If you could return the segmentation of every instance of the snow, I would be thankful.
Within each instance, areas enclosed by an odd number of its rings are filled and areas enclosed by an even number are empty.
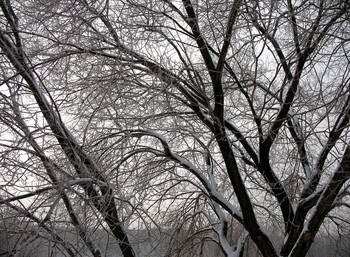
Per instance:
[[[227,220],[226,217],[221,208],[218,204],[214,202],[213,204],[214,210],[218,217],[220,221],[220,228],[218,232],[216,228],[214,228],[218,234],[220,243],[221,246],[227,255],[227,256],[232,257],[239,257],[240,252],[244,244],[245,239],[248,235],[249,234],[245,232],[244,231],[242,235],[238,240],[236,249],[233,248],[228,241],[227,237],[224,233],[224,224],[227,224]]]
[[[206,174],[199,169],[192,163],[171,150],[165,137],[156,132],[152,131],[144,130],[137,130],[133,131],[129,131],[132,137],[134,135],[141,136],[139,135],[151,136],[159,139],[164,149],[164,154],[170,159],[176,162],[189,171],[199,180],[206,190],[212,202],[212,207],[220,221],[220,223],[213,227],[216,232],[217,232],[221,246],[229,257],[239,257],[240,252],[249,233],[244,232],[238,240],[235,249],[230,244],[227,237],[224,233],[225,228],[225,224],[227,224],[226,216],[223,210],[224,209],[239,220],[243,220],[243,216],[242,212],[229,201],[221,194],[218,192],[216,183],[214,177],[211,172],[211,165],[207,166],[209,177],[207,178]],[[266,233],[260,225],[259,228],[262,232],[266,234]]]
[[[166,152],[169,156],[168,157],[180,164],[184,168],[190,171],[194,175],[196,176],[199,181],[200,181],[207,191],[212,200],[216,202],[225,209],[229,211],[232,215],[236,215],[238,218],[243,219],[243,215],[242,215],[241,211],[221,195],[217,190],[215,180],[212,176],[209,181],[202,171],[199,169],[186,159],[171,151],[169,146],[165,137],[156,132],[152,131],[144,130],[136,130],[131,132],[131,134],[135,133],[137,134],[141,133],[158,138],[161,142]]]

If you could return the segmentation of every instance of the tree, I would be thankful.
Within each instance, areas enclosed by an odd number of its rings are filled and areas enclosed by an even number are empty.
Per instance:
[[[49,1],[43,0],[20,1],[1,0],[1,32],[0,37],[2,78],[1,91],[1,204],[30,223],[36,236],[55,243],[56,247],[70,256],[80,255],[80,243],[94,256],[101,256],[108,251],[109,241],[117,242],[124,257],[137,256],[137,246],[141,240],[140,231],[147,231],[146,241],[151,243],[149,253],[161,252],[165,243],[168,256],[204,256],[216,247],[224,256],[243,256],[250,239],[262,256],[305,256],[317,234],[343,227],[348,234],[350,160],[349,133],[350,99],[349,86],[349,2],[340,0],[296,1],[215,1],[126,0],[122,1],[82,0]],[[77,241],[69,244],[62,231],[77,235]],[[107,249],[95,242],[101,232]]]

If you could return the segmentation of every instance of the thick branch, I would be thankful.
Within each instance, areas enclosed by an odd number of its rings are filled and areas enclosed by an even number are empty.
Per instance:
[[[238,12],[240,7],[242,3],[242,0],[235,0],[233,4],[232,5],[231,10],[229,14],[229,18],[227,24],[226,31],[222,48],[219,55],[219,59],[217,65],[217,70],[221,72],[224,67],[227,53],[230,45],[232,34],[233,26],[237,18]]]
[[[0,34],[0,46],[5,54],[17,71],[27,83],[33,94],[37,103],[40,108],[43,115],[69,160],[75,168],[78,174],[84,176],[90,173],[97,179],[105,182],[105,180],[93,162],[81,148],[75,139],[70,133],[45,97],[42,91],[37,83],[34,75],[27,63],[22,57],[24,56],[22,48],[18,49],[18,46],[13,45],[6,34],[2,32]],[[135,255],[128,238],[124,231],[118,216],[114,200],[111,195],[112,191],[110,188],[101,186],[101,194],[105,196],[108,201],[104,201],[102,205],[96,201],[94,201],[96,208],[104,215],[104,219],[111,229],[116,238],[119,240],[119,244],[125,257],[134,257]],[[85,188],[88,194],[93,197],[96,196],[96,192],[93,191],[92,187]],[[5,4],[2,0],[0,4]]]
[[[342,159],[337,169],[328,185],[324,189],[315,207],[316,208],[312,215],[308,224],[304,229],[296,245],[292,251],[290,255],[291,257],[304,256],[309,249],[314,238],[318,230],[324,219],[333,207],[334,202],[337,197],[339,192],[346,181],[350,180],[350,142],[345,151]]]
[[[304,188],[302,195],[303,198],[307,197],[314,192],[320,180],[324,165],[326,161],[328,155],[339,139],[342,133],[349,124],[350,120],[350,95],[349,95],[344,105],[342,110],[329,134],[328,139],[326,144],[323,148],[318,158],[318,160],[315,166],[315,171],[310,179],[310,183]]]

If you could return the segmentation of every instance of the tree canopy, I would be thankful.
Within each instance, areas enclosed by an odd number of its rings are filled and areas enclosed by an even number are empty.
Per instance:
[[[214,254],[233,257],[246,255],[302,257],[306,255],[317,235],[324,233],[335,235],[349,235],[350,201],[349,197],[350,159],[349,130],[350,108],[350,71],[349,67],[350,33],[349,2],[344,0],[265,0],[261,1],[175,0],[64,0],[60,1],[40,0],[9,1],[0,0],[0,63],[1,75],[0,98],[0,213],[3,223],[14,222],[13,231],[4,225],[6,232],[20,234],[19,238],[2,251],[8,254],[19,254],[25,246],[40,239],[65,256],[116,256],[111,247],[118,245],[121,256],[210,256]],[[141,242],[147,242],[149,249],[137,250]]]

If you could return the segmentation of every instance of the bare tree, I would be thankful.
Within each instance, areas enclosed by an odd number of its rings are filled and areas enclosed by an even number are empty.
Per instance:
[[[1,89],[1,204],[31,224],[37,238],[56,242],[56,247],[70,256],[79,256],[81,243],[94,257],[107,255],[112,244],[117,243],[123,256],[212,256],[214,252],[228,256],[243,256],[251,241],[260,256],[306,256],[318,233],[348,234],[350,161],[349,130],[350,103],[349,80],[349,1],[291,1],[254,1],[132,0],[110,1],[106,0],[20,1],[1,0],[1,28],[0,39],[2,80]],[[77,238],[73,243],[62,234],[66,230]],[[138,250],[146,242],[149,249]],[[104,244],[97,243],[101,233]]]

